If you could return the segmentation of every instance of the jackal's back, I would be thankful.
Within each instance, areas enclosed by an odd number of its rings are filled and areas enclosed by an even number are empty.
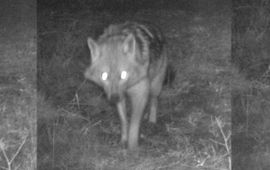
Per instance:
[[[125,22],[124,24],[112,25],[111,25],[105,30],[103,35],[101,36],[99,40],[102,41],[106,41],[108,38],[118,36],[123,36],[125,37],[129,35],[129,34],[133,34],[134,36],[140,52],[142,56],[141,57],[146,59],[149,57],[149,61],[154,61],[160,58],[161,56],[165,41],[164,37],[161,30],[155,25],[154,24],[146,23],[140,24],[142,23],[132,22]]]

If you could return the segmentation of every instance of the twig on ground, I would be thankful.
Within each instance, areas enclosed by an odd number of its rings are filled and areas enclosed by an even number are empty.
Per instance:
[[[6,162],[8,166],[7,168],[3,167],[1,167],[1,168],[9,170],[11,170],[11,166],[14,160],[20,152],[22,148],[25,143],[28,136],[29,135],[25,136],[24,140],[23,141],[20,145],[18,149],[17,149],[15,153],[10,160],[8,157],[5,149],[5,146],[6,148],[4,141],[3,143],[3,139],[0,140],[0,148],[4,156]]]

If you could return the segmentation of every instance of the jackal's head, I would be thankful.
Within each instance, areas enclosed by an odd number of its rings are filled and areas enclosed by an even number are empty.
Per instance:
[[[89,37],[87,41],[91,56],[91,65],[86,69],[85,73],[85,77],[90,80],[103,87],[106,93],[109,100],[116,102],[122,99],[128,89],[134,85],[147,76],[148,61],[145,61],[139,57],[141,57],[141,52],[136,41],[134,36],[132,34],[125,36],[121,35],[108,37],[96,41]]]

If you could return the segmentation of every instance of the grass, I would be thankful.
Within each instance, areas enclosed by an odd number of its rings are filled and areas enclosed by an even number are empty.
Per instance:
[[[23,14],[19,18],[28,18],[28,20],[21,20],[17,18],[18,16],[9,11],[3,16],[1,21],[4,25],[4,28],[0,30],[1,38],[0,45],[1,49],[0,80],[0,169],[6,170],[21,169],[25,170],[30,169],[36,169],[36,136],[36,111],[37,113],[36,103],[37,99],[36,94],[36,51],[35,28],[30,24],[33,20],[25,16],[32,16],[32,10],[28,8],[29,6],[19,6],[14,5],[14,8],[20,8],[19,14]],[[1,4],[5,7],[5,3]]]
[[[232,130],[233,128],[233,135],[232,139],[234,167],[236,169],[269,169],[269,157],[269,115],[265,113],[269,113],[269,60],[269,47],[265,44],[268,44],[270,32],[269,31],[269,0],[264,0],[262,1],[254,1],[247,4],[236,4],[235,12],[236,18],[233,26],[234,32],[233,41],[233,62],[239,66],[242,75],[237,81],[234,82],[234,88],[232,92],[233,95],[232,100],[234,113]],[[243,20],[241,19],[243,15],[248,16]]]

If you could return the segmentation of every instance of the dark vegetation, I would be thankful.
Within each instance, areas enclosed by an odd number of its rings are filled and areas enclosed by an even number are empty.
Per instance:
[[[251,170],[265,170],[270,168],[270,156],[269,152],[270,142],[270,117],[269,113],[270,109],[270,47],[270,0],[261,0],[259,1],[235,1],[233,5],[232,43],[232,62],[239,70],[239,72],[244,79],[238,81],[238,86],[234,86],[232,89],[232,127],[232,151],[233,169],[240,170],[244,169]]]
[[[29,169],[36,169],[36,100],[37,102],[36,93],[36,42],[35,38],[36,34],[35,19],[35,13],[36,9],[34,1],[27,1],[27,3],[23,3],[13,4],[9,1],[1,1],[0,10],[0,170],[9,170],[20,169],[24,170]]]

